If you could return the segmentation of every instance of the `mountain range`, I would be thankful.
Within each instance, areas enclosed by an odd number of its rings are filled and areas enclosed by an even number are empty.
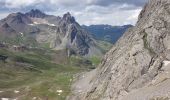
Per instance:
[[[102,53],[101,52],[95,42],[96,42],[89,34],[86,30],[85,30],[77,23],[75,19],[69,12],[63,15],[63,17],[48,15],[36,9],[34,9],[29,12],[25,13],[13,13],[9,15],[5,18],[0,21],[0,41],[3,42],[7,42],[13,44],[20,44],[30,46],[41,46],[52,49],[57,50],[67,49],[69,52],[69,54],[74,54],[79,55],[86,56],[94,54],[100,55]]]
[[[116,43],[116,42],[124,33],[128,28],[132,27],[132,25],[114,26],[108,25],[89,25],[91,26],[82,25],[82,27],[90,33],[91,33],[91,34],[93,37],[95,39],[109,42],[113,44]]]

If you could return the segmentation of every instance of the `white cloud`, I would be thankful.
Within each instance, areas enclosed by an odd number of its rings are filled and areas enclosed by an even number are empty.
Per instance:
[[[49,0],[50,3],[53,4],[60,6],[72,6],[76,4],[78,5],[79,4],[84,0],[76,1],[78,0]]]
[[[5,5],[6,7],[11,8],[18,8],[31,5],[32,4],[34,4],[38,1],[36,0],[6,0]],[[42,0],[37,0],[40,1]]]
[[[137,20],[137,16],[130,19],[127,18],[132,16],[134,16],[132,15],[136,12],[132,10],[133,11],[122,11],[122,13],[121,15],[119,11],[118,11],[108,14],[103,14],[105,15],[99,14],[89,13],[85,13],[82,17],[76,16],[79,23],[80,22],[82,24],[90,25],[91,24],[104,24],[117,25],[132,24],[134,25],[135,24]],[[92,17],[89,17],[90,16]]]
[[[9,12],[1,12],[0,15],[0,19],[2,19],[9,15]]]
[[[116,25],[133,24],[133,26],[136,22],[138,18],[138,16],[142,8],[140,7],[136,7],[135,9],[131,9],[125,10],[127,9],[121,9],[126,5],[120,5],[122,6],[116,5],[111,5],[106,7],[102,6],[93,5],[89,5],[89,6],[84,7],[84,9],[82,9],[76,10],[79,8],[69,9],[58,9],[58,10],[54,12],[50,12],[50,14],[57,15],[55,16],[61,15],[67,12],[67,11],[71,12],[71,13],[76,19],[80,24],[90,25],[93,24],[105,24]],[[126,7],[128,6],[127,4]]]
[[[60,15],[60,16],[65,13],[67,12],[71,12],[72,15],[76,17],[77,21],[81,24],[88,24],[86,25],[95,24],[107,24],[116,25],[131,24],[135,24],[139,13],[141,9],[141,6],[136,6],[142,4],[142,3],[147,0],[143,0],[145,1],[137,0],[93,0],[0,0],[0,2],[4,2],[5,1],[5,6],[3,5],[1,5],[0,10],[0,12],[2,8],[6,7],[6,9],[15,9],[15,11],[28,11],[28,9],[32,9],[37,8],[44,11],[49,14]],[[0,14],[0,18],[4,17],[7,14],[8,10],[6,10],[6,12]]]
[[[137,20],[138,18],[139,12],[140,14],[141,9],[138,9],[134,10],[132,15],[127,18],[127,20]]]

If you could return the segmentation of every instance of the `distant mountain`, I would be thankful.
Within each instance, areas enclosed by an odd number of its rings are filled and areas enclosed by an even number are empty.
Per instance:
[[[90,32],[92,36],[96,39],[106,41],[113,43],[115,43],[123,34],[128,28],[132,27],[132,25],[117,26],[105,25],[89,25],[91,26],[82,25],[83,28],[89,31],[89,34]]]
[[[5,18],[0,21],[0,41],[3,42],[9,42],[13,44],[22,44],[32,46],[40,46],[47,47],[52,49],[57,50],[67,49],[69,52],[69,54],[73,54],[87,56],[94,54],[99,55],[101,54],[99,47],[96,44],[95,40],[90,36],[88,32],[81,27],[76,21],[74,17],[69,13],[64,14],[63,17],[48,15],[36,9],[34,11],[34,9],[26,13],[22,13],[18,12],[19,13],[13,13],[9,15]]]
[[[26,13],[25,15],[33,18],[44,18],[48,16],[49,15],[47,15],[39,10],[37,9],[32,9],[31,11]]]

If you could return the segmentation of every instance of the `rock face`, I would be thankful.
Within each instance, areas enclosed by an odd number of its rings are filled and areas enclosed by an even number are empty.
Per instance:
[[[160,100],[169,100],[170,96],[170,77],[169,73],[170,61],[170,0],[150,0],[149,1],[139,15],[139,19],[135,27],[128,30],[120,39],[110,51],[106,54],[98,68],[92,72],[85,74],[85,78],[78,81],[73,85],[73,92],[76,94],[68,99],[73,100]],[[83,80],[86,80],[86,85],[81,85]]]
[[[5,18],[0,21],[0,32],[1,38],[0,36],[2,42],[7,40],[7,37],[10,37],[9,41],[12,37],[13,40],[12,43],[14,43],[13,41],[16,41],[21,44],[25,44],[24,41],[27,44],[37,44],[41,45],[57,50],[67,49],[69,52],[69,54],[73,54],[87,56],[94,54],[101,55],[101,52],[93,39],[89,34],[89,33],[82,28],[76,21],[74,17],[69,13],[64,14],[63,17],[48,15],[36,9],[37,10],[31,10],[31,11],[24,14],[22,13],[15,13],[11,14]],[[23,41],[18,41],[21,40]]]

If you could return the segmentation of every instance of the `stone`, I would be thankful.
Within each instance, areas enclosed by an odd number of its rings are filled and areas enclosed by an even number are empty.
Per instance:
[[[169,86],[170,88],[169,70],[165,70],[164,66],[168,65],[170,64],[162,64],[166,61],[170,62],[169,55],[169,50],[170,27],[169,29],[170,23],[170,10],[169,8],[170,4],[170,0],[149,0],[149,1],[139,15],[139,19],[135,27],[129,29],[118,41],[110,51],[104,56],[101,64],[95,70],[95,74],[88,75],[83,79],[90,83],[88,83],[83,87],[89,87],[86,89],[82,89],[81,93],[74,94],[74,91],[77,91],[73,84],[73,94],[75,95],[71,96],[75,100],[151,100],[156,97],[170,98],[170,91]],[[81,84],[83,78],[74,83],[77,85]]]

